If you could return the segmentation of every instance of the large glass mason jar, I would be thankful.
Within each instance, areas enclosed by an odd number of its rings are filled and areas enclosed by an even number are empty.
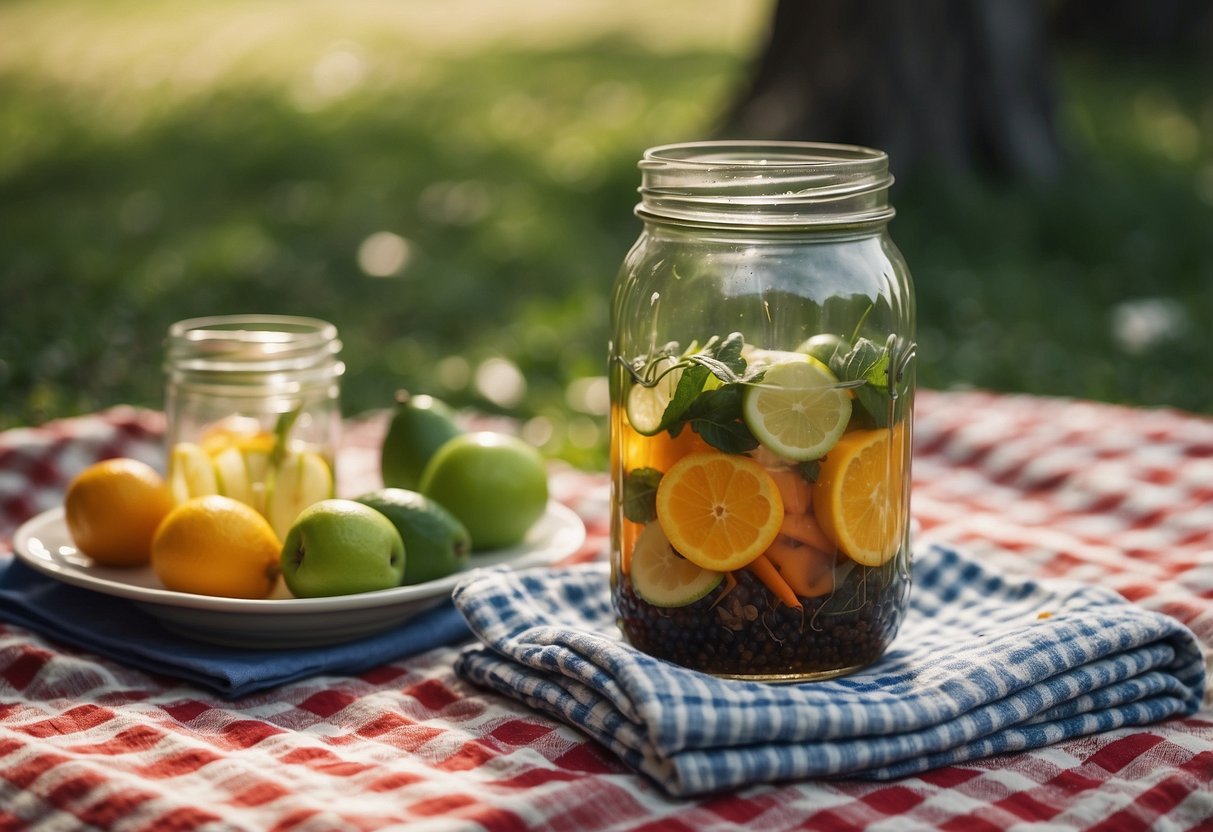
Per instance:
[[[915,311],[909,271],[887,232],[891,178],[886,153],[861,147],[803,143],[702,142],[652,148],[640,163],[642,233],[626,258],[613,289],[610,352],[611,416],[611,583],[617,618],[627,641],[649,654],[718,676],[771,681],[794,681],[836,677],[874,662],[894,638],[907,603],[910,583],[909,514]]]
[[[165,352],[168,479],[176,501],[220,493],[245,503],[264,515],[283,539],[302,508],[335,494],[335,456],[341,423],[338,386],[345,367],[339,359],[341,344],[334,324],[314,318],[274,315],[233,315],[189,319],[175,323],[169,329]]]

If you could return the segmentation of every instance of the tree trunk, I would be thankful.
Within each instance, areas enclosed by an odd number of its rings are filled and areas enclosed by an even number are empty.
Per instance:
[[[758,60],[749,85],[726,116],[724,133],[733,138],[836,141],[877,147],[889,153],[892,168],[901,175],[933,169],[1049,179],[1060,171],[1064,156],[1056,125],[1052,63],[1046,44],[1044,21],[1039,3],[1022,0],[778,0],[768,40]]]
[[[1209,59],[1213,43],[1213,2],[1205,0],[1067,0],[1056,8],[1050,27],[1059,44],[1093,48],[1119,58],[1182,58],[1191,57]]]

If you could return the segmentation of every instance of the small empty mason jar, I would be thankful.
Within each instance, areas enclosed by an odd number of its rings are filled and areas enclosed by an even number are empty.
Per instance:
[[[802,143],[707,142],[652,148],[640,163],[642,232],[623,263],[613,291],[610,354],[611,416],[611,583],[618,622],[629,643],[654,656],[719,676],[774,681],[829,679],[876,661],[894,639],[907,604],[910,581],[909,527],[911,423],[914,382],[914,302],[908,269],[888,234],[890,177],[885,153],[860,147]]]
[[[335,325],[318,319],[269,315],[233,315],[190,319],[175,323],[169,329],[165,355],[168,479],[176,501],[219,493],[250,505],[265,516],[282,539],[303,507],[335,494],[335,456],[340,430],[339,383],[345,367],[339,359],[341,345]]]

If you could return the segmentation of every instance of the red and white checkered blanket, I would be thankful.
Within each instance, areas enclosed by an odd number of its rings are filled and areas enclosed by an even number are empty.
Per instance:
[[[451,670],[459,647],[442,648],[352,677],[317,677],[232,701],[66,647],[18,627],[0,625],[0,829],[122,828],[126,829],[487,829],[652,830],[917,828],[977,830],[1039,825],[1052,829],[1213,829],[1213,699],[1195,717],[1100,735],[882,783],[839,780],[763,786],[697,800],[671,799],[582,734],[461,680]],[[913,510],[925,539],[951,543],[1003,570],[1102,583],[1144,607],[1174,616],[1194,631],[1209,656],[1213,651],[1213,420],[1187,414],[1020,396],[922,392],[916,416]],[[21,521],[59,503],[70,476],[97,458],[125,454],[160,464],[162,419],[157,413],[118,407],[100,414],[0,434],[0,553]],[[579,559],[602,555],[606,534],[606,476],[559,468],[553,474],[553,493],[585,518],[589,535]],[[343,492],[376,486],[376,449],[385,424],[381,414],[351,423],[339,465]]]

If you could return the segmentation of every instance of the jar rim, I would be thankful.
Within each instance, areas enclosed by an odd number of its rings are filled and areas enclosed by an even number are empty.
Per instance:
[[[199,317],[179,321],[169,326],[164,363],[170,374],[198,377],[214,374],[234,379],[247,379],[250,384],[258,377],[276,377],[283,375],[293,380],[331,378],[341,374],[345,366],[336,358],[342,347],[335,324],[320,319],[302,316],[259,314],[241,314]]]
[[[638,166],[642,172],[641,201],[636,210],[640,218],[711,227],[764,227],[782,230],[819,227],[862,227],[885,224],[895,213],[887,198],[894,180],[888,169],[888,155],[883,151],[857,145],[816,142],[749,140],[715,140],[660,145],[646,150]]]
[[[311,317],[269,314],[233,314],[196,317],[175,322],[169,329],[170,338],[192,341],[211,340],[273,340],[277,341],[301,340],[314,333],[316,340],[328,341],[336,338],[337,332],[335,325],[321,319]]]
[[[825,165],[835,168],[850,164],[858,164],[867,167],[878,165],[887,169],[888,155],[884,151],[859,145],[822,142],[763,140],[707,140],[659,145],[646,149],[641,163],[668,162],[716,167],[722,164],[769,167],[772,154],[780,164],[790,167],[801,166],[819,167]]]

